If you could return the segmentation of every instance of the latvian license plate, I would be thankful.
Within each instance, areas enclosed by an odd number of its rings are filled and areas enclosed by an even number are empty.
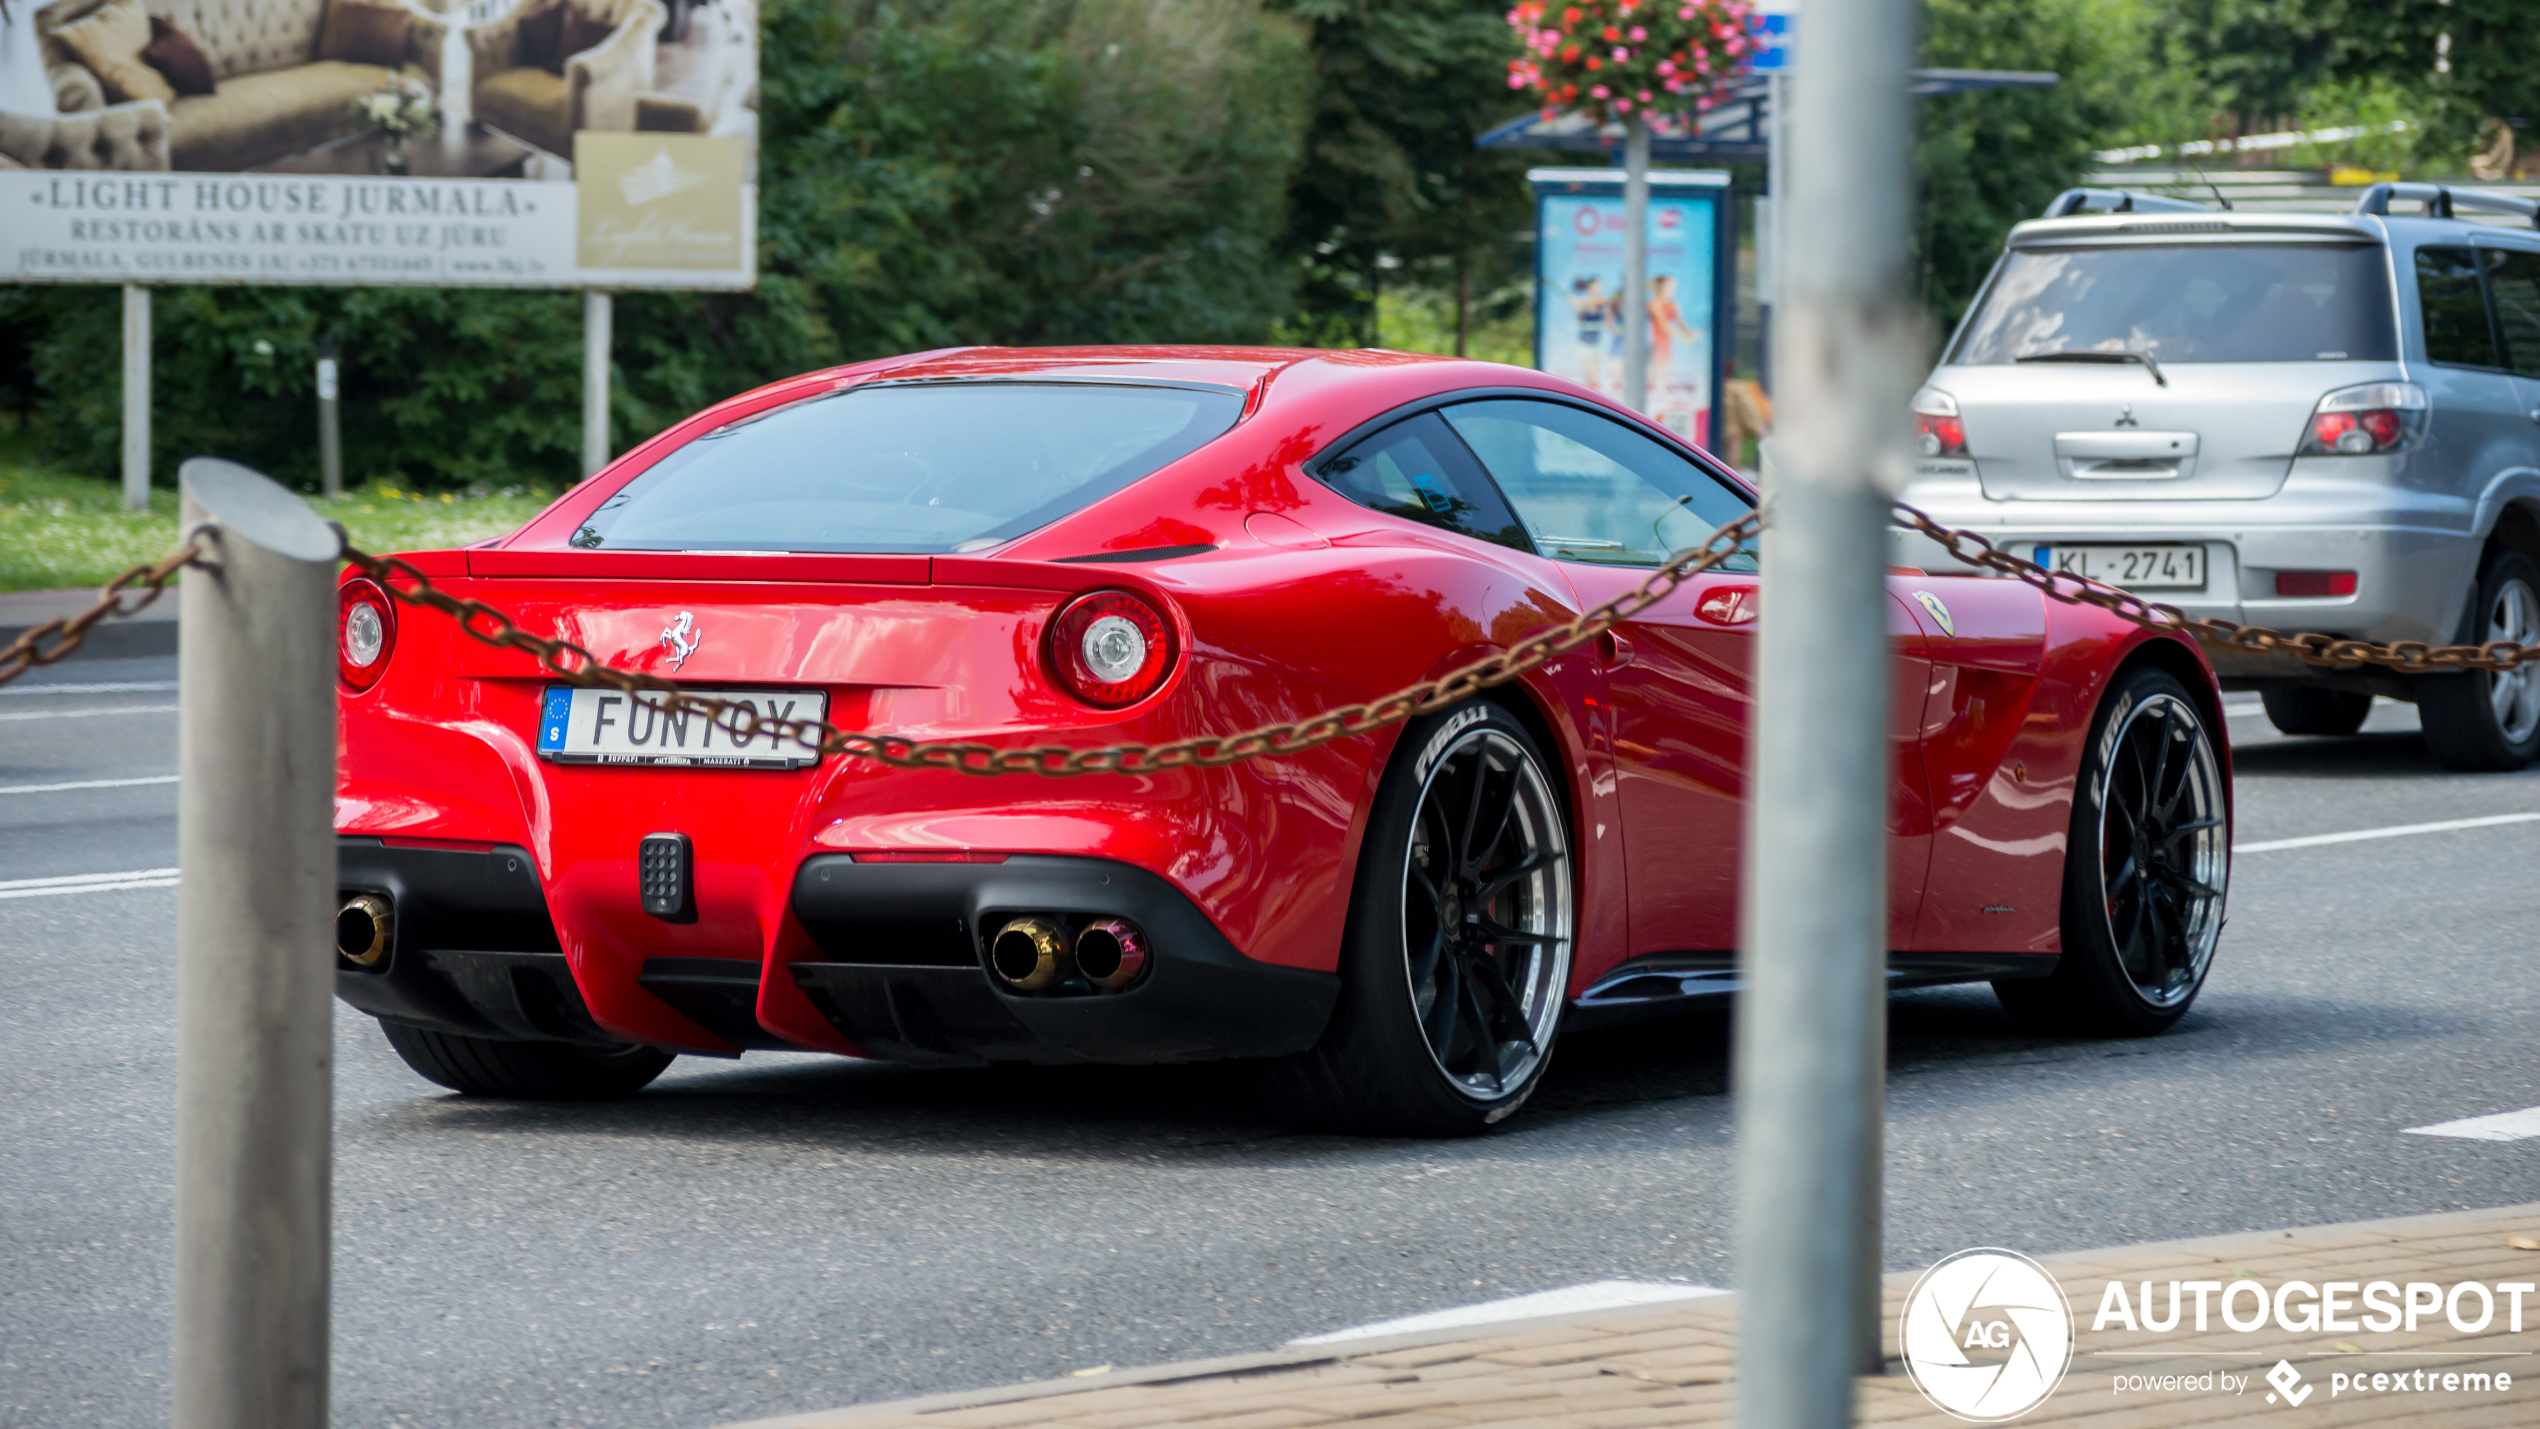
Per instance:
[[[820,754],[808,745],[764,732],[743,744],[700,712],[679,712],[663,708],[657,696],[631,695],[611,690],[559,686],[544,691],[537,745],[540,758],[560,763],[780,769],[816,764]],[[815,690],[700,690],[689,692],[696,697],[749,704],[767,719],[825,720],[827,693]]]
[[[2206,583],[2206,551],[2201,545],[2039,545],[2031,559],[2047,569],[2067,572],[2124,589],[2202,589]]]

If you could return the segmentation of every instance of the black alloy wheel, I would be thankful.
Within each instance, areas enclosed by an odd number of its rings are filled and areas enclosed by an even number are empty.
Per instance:
[[[2205,714],[2179,680],[2157,668],[2137,667],[2120,675],[2102,701],[2081,772],[2066,857],[2061,959],[2051,978],[1996,982],[1997,995],[2015,1018],[2040,1030],[2137,1037],[2165,1030],[2183,1016],[2203,985],[2220,937],[2228,875],[2228,792],[2216,743]]]
[[[2513,772],[2540,758],[2540,667],[2524,665],[2510,672],[2473,671],[2415,677],[2414,692],[2427,749],[2444,768],[2464,772]],[[2540,568],[2521,552],[2499,547],[2488,550],[2459,637],[2461,643],[2540,643]]]
[[[1318,1124],[1385,1135],[1472,1135],[1506,1118],[1530,1096],[1549,1062],[1567,995],[1575,916],[1566,804],[1523,726],[1495,704],[1475,702],[1412,723],[1383,779],[1363,845],[1342,954],[1343,991],[1332,1020],[1315,1049],[1267,1067],[1264,1088],[1274,1106]]]

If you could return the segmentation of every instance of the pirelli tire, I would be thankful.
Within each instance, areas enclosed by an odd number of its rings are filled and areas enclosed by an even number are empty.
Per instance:
[[[1342,991],[1320,1042],[1308,1052],[1264,1066],[1259,1083],[1272,1110],[1322,1128],[1382,1135],[1449,1137],[1481,1133],[1516,1112],[1536,1090],[1550,1062],[1566,997],[1576,923],[1572,839],[1562,789],[1525,727],[1498,704],[1478,699],[1409,723],[1380,784],[1357,866],[1341,957]]]
[[[428,1080],[466,1095],[523,1100],[608,1100],[634,1095],[659,1076],[673,1062],[675,1054],[634,1044],[608,1048],[565,1043],[497,1040],[423,1029],[384,1020],[380,1024],[389,1043],[411,1069]]]

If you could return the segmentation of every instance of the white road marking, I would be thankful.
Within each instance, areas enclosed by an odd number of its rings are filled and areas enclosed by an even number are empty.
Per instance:
[[[1608,1280],[1551,1290],[1362,1325],[1293,1340],[1290,1345],[1309,1346],[1432,1330],[1475,1326],[1561,1314],[1672,1303],[1727,1294],[1726,1290],[1694,1284]]]
[[[164,775],[131,778],[77,781],[9,786],[0,786],[0,795],[58,792],[74,790],[172,784],[179,782],[178,775]]]
[[[92,716],[171,712],[180,709],[177,704],[122,707],[105,707],[59,710],[0,712],[0,721],[21,721]]]
[[[2540,1108],[2524,1109],[2456,1120],[2422,1127],[2404,1129],[2405,1133],[2435,1137],[2495,1141],[2511,1141],[2540,1136]]]
[[[21,696],[51,694],[89,694],[157,691],[171,691],[179,688],[175,680],[156,681],[70,683],[13,685],[0,689],[0,696]]]
[[[172,887],[178,883],[179,871],[176,867],[108,873],[71,875],[0,882],[0,900],[129,889]]]
[[[2234,854],[2257,853],[2539,821],[2540,813],[2514,813],[2299,837],[2234,845]]]

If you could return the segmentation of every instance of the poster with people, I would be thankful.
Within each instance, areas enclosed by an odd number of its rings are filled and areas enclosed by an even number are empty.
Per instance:
[[[1624,318],[1625,222],[1620,169],[1533,170],[1538,200],[1538,300],[1535,365],[1620,401],[1624,392],[1625,333]],[[1651,174],[1645,320],[1649,328],[1646,414],[1699,446],[1711,440],[1719,335],[1715,303],[1720,205],[1727,200],[1727,175],[1708,172],[1663,172]]]
[[[747,289],[753,282],[760,0],[25,0],[0,3],[0,281]]]

